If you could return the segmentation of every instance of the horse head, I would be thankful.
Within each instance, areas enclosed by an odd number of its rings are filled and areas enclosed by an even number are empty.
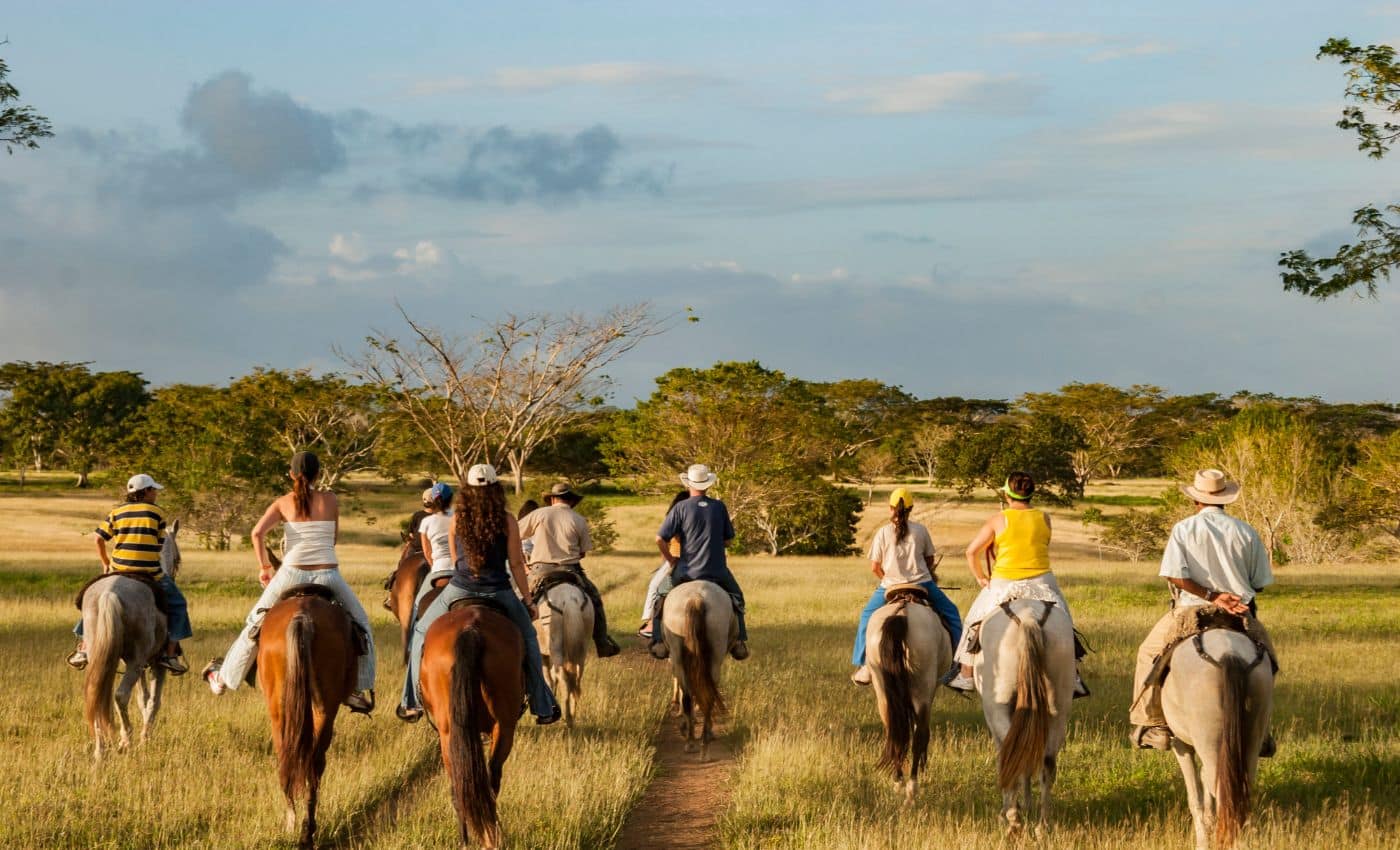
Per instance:
[[[173,579],[177,575],[182,563],[182,559],[178,541],[178,537],[181,527],[180,520],[176,519],[167,529],[160,557],[162,571]]]

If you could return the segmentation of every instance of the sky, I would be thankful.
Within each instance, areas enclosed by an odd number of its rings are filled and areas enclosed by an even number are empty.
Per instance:
[[[751,359],[810,381],[873,376],[920,396],[1012,397],[1077,381],[1156,384],[1176,393],[1247,390],[1349,401],[1400,400],[1400,277],[1375,300],[1344,297],[1321,304],[1281,291],[1277,256],[1298,246],[1325,252],[1355,236],[1348,222],[1357,206],[1398,200],[1400,156],[1370,161],[1334,123],[1342,104],[1342,69],[1314,56],[1327,37],[1400,45],[1400,3],[1352,2],[764,3],[445,3],[0,3],[0,48],[23,99],[52,120],[56,135],[39,149],[0,156],[0,360],[94,361],[94,369],[136,369],[153,382],[221,382],[259,366],[344,371],[336,350],[357,352],[370,332],[405,333],[397,305],[416,319],[464,337],[505,312],[592,312],[646,300],[661,317],[694,314],[613,365],[614,403],[627,407],[669,368]]]

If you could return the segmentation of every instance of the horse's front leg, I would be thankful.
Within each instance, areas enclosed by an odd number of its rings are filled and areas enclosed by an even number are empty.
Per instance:
[[[131,725],[129,715],[129,703],[136,683],[144,673],[144,668],[139,665],[128,660],[126,669],[114,693],[120,731],[118,750],[125,751],[131,745]]]
[[[1196,850],[1208,850],[1210,840],[1208,822],[1200,774],[1196,761],[1194,749],[1174,736],[1171,741],[1171,747],[1180,767],[1186,788],[1189,809],[1192,817]]]
[[[148,742],[155,729],[156,720],[161,704],[166,673],[164,669],[157,667],[152,669],[152,680],[149,695],[145,696],[142,716],[143,722],[141,737],[142,743]],[[142,690],[145,694],[144,676],[142,682]]]

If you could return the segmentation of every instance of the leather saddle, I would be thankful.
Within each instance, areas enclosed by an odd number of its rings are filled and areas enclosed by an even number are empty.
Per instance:
[[[1209,659],[1201,648],[1200,637],[1208,631],[1217,630],[1233,631],[1249,637],[1256,645],[1260,655],[1254,660],[1257,664],[1265,655],[1269,659],[1273,674],[1279,671],[1277,659],[1257,637],[1250,625],[1251,618],[1230,613],[1214,605],[1203,605],[1178,610],[1178,628],[1162,652],[1155,660],[1146,680],[1147,685],[1160,687],[1170,671],[1170,663],[1173,653],[1180,644],[1189,640],[1195,641],[1198,653]]]
[[[580,576],[572,570],[561,566],[538,571],[530,579],[532,597],[541,598],[551,589],[560,585],[571,585],[584,590]]]
[[[162,615],[169,616],[168,606],[166,596],[156,577],[141,573],[112,571],[97,576],[84,583],[75,596],[75,604],[79,611],[82,611],[84,597],[90,588],[102,582],[119,577],[136,580],[146,585],[152,591],[155,605]]]
[[[453,601],[449,607],[449,612],[474,607],[485,609],[509,618],[509,613],[504,605],[493,598],[477,596],[468,596]]]
[[[313,583],[303,583],[290,586],[282,591],[278,598],[278,603],[290,600],[303,598],[323,600],[341,610],[349,621],[357,655],[363,656],[369,652],[369,636],[362,631],[331,588],[324,585]]]
[[[886,591],[885,604],[904,603],[917,604],[932,608],[928,593],[925,588],[917,584],[902,584],[892,586]]]

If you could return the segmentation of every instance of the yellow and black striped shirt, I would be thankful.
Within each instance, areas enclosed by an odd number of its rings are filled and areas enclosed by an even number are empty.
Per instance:
[[[165,536],[166,522],[163,511],[155,504],[139,502],[123,504],[112,510],[95,532],[105,540],[114,543],[111,554],[112,568],[119,572],[134,572],[157,573],[161,570],[160,557]]]

